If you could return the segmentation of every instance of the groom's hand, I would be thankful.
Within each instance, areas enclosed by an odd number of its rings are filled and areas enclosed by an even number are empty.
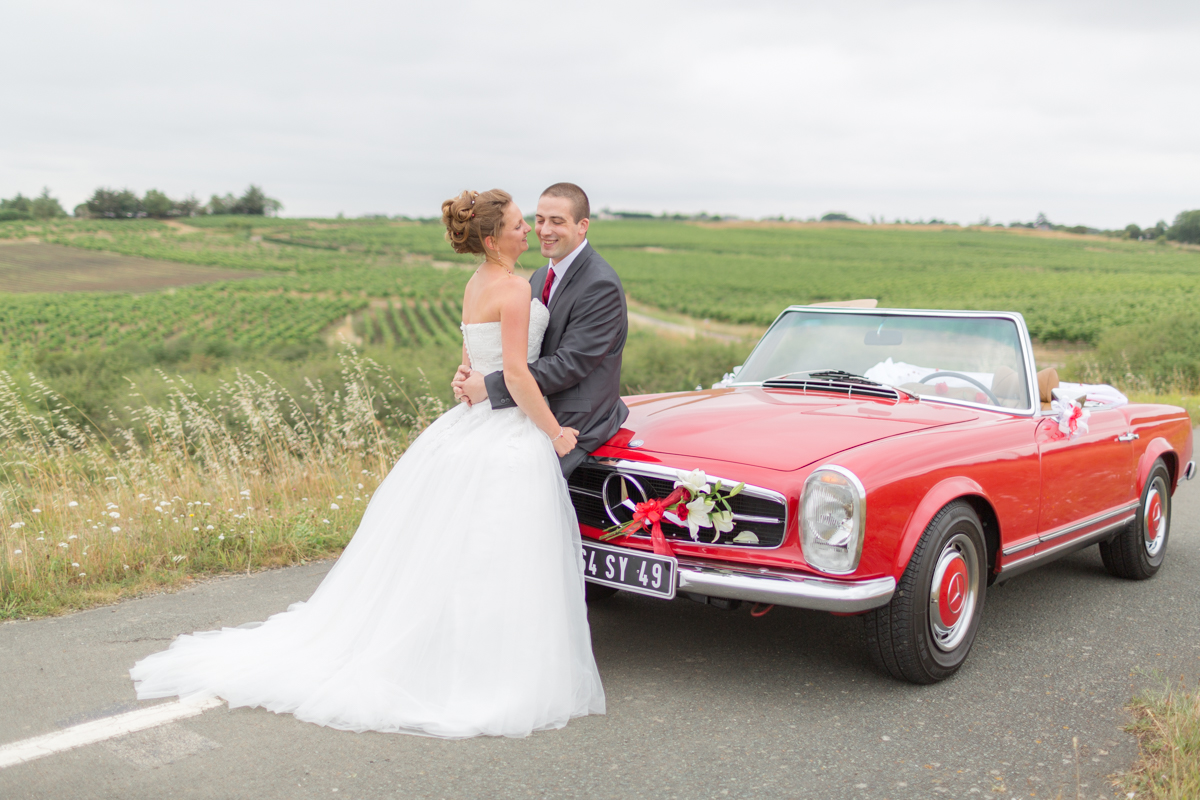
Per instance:
[[[463,375],[465,367],[461,367],[452,384],[456,396],[468,403],[473,404],[486,400],[488,395],[483,373],[476,371],[470,371]]]
[[[488,398],[488,393],[483,373],[476,371],[471,371],[467,378],[463,381],[462,386],[463,393],[467,396],[469,402],[473,404],[482,402]]]
[[[471,405],[471,400],[464,391],[463,386],[464,383],[471,373],[470,367],[466,365],[460,365],[458,368],[452,381],[452,388],[455,399],[459,402],[465,402]]]

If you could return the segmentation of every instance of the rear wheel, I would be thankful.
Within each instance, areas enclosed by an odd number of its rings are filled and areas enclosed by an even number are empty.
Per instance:
[[[1171,510],[1170,473],[1160,459],[1155,464],[1146,482],[1136,518],[1112,540],[1100,543],[1100,551],[1105,568],[1112,575],[1126,579],[1143,580],[1152,577],[1163,564],[1169,534]]]
[[[963,664],[974,640],[982,610],[986,589],[987,550],[979,518],[968,502],[956,501],[943,508],[928,526],[916,548],[889,605],[868,612],[865,618],[867,648],[876,664],[895,678],[921,684],[931,684],[952,676]]]

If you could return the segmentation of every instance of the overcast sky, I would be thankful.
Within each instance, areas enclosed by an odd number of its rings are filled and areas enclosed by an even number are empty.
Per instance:
[[[285,204],[284,215],[437,214],[441,200],[463,189],[507,188],[528,213],[545,184],[567,179],[585,186],[595,208],[807,217],[838,209],[859,217],[941,218],[960,222],[1029,220],[1042,211],[1054,222],[1111,227],[1151,223],[1200,206],[1200,2],[809,2],[786,1],[426,2],[93,2],[6,3],[0,37],[0,197],[50,188],[69,210],[99,185],[206,197],[259,184]]]

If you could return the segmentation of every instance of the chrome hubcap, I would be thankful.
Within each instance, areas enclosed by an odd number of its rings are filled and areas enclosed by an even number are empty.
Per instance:
[[[933,574],[929,598],[929,621],[933,642],[942,651],[951,651],[961,643],[971,625],[978,599],[979,581],[978,556],[976,548],[971,539],[964,534],[956,534],[946,543],[938,557]]]
[[[1147,554],[1153,558],[1161,551],[1166,538],[1167,526],[1167,518],[1164,505],[1161,480],[1156,478],[1147,496],[1147,500],[1143,512],[1144,543]]]

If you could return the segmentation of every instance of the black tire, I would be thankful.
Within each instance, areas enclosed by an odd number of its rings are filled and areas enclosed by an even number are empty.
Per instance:
[[[1142,493],[1136,518],[1110,541],[1100,543],[1099,547],[1105,568],[1111,575],[1125,579],[1144,580],[1156,574],[1164,561],[1169,537],[1171,514],[1170,474],[1161,459],[1156,462],[1149,475]]]
[[[585,599],[587,603],[602,601],[614,596],[619,590],[613,587],[590,582],[585,582]]]
[[[872,610],[865,615],[866,644],[875,664],[895,678],[918,684],[931,684],[951,677],[966,660],[977,631],[986,592],[988,564],[986,542],[978,516],[966,501],[955,501],[944,507],[927,526],[888,605]],[[937,603],[931,602],[936,578],[938,585]]]

